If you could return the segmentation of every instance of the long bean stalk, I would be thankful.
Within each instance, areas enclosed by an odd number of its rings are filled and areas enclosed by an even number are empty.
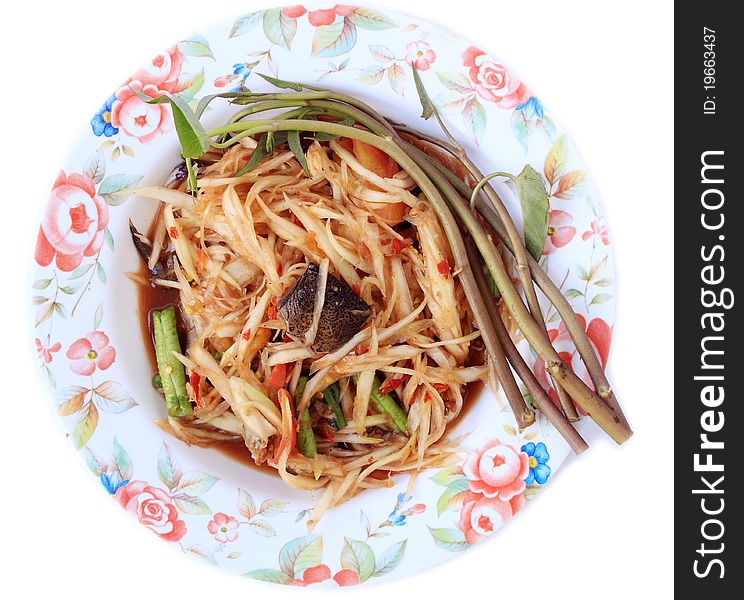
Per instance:
[[[193,408],[190,402],[185,384],[186,378],[183,364],[176,357],[174,353],[181,353],[174,307],[170,306],[160,311],[153,311],[151,316],[155,341],[155,350],[159,374],[169,416],[181,417],[193,414]]]
[[[507,173],[495,172],[480,179],[470,197],[470,204],[473,205],[481,190],[483,190],[502,222],[513,248],[517,272],[531,313],[538,325],[548,332],[534,286],[528,262],[528,253],[514,222],[500,197],[492,186],[487,183],[494,177],[505,176],[510,178],[516,182],[515,178]],[[579,418],[570,397],[551,375],[554,388],[559,398],[561,406],[568,419],[576,422]],[[477,168],[472,164],[462,148],[457,144],[458,156],[474,177],[481,175]]]
[[[495,298],[491,294],[489,286],[481,270],[476,278],[480,290],[486,304],[489,317],[495,328],[506,357],[527,388],[532,398],[532,404],[540,410],[566,441],[575,453],[579,454],[587,449],[588,445],[566,417],[552,402],[513,343],[499,313]],[[471,238],[467,238],[466,244],[471,264],[478,260],[478,252]]]
[[[517,179],[511,174],[499,172],[484,176],[470,159],[462,146],[450,132],[436,108],[429,98],[415,66],[413,73],[420,99],[425,113],[432,113],[449,142],[453,155],[478,181],[470,197],[471,208],[477,195],[482,191],[501,221],[511,244],[518,276],[523,289],[529,310],[538,326],[547,332],[539,301],[533,283],[527,260],[529,254],[518,230],[509,212],[495,189],[487,182],[495,176],[507,176],[517,185]],[[564,411],[570,420],[579,420],[571,399],[555,378],[550,375]]]
[[[283,82],[277,82],[282,87],[292,88],[293,92],[268,93],[231,93],[223,95],[249,106],[232,117],[231,122],[207,132],[195,133],[199,140],[207,138],[212,146],[226,147],[243,137],[282,131],[308,132],[355,139],[375,147],[390,156],[416,183],[436,213],[453,253],[454,267],[463,285],[463,290],[484,335],[484,341],[504,354],[498,334],[483,300],[460,229],[467,231],[502,295],[503,301],[525,338],[543,361],[558,387],[565,389],[586,412],[619,444],[632,434],[622,414],[586,335],[566,300],[533,258],[522,254],[524,248],[519,233],[506,224],[511,219],[496,207],[486,193],[479,194],[475,201],[476,210],[494,230],[511,252],[521,256],[517,261],[518,271],[530,307],[525,305],[489,235],[471,209],[467,200],[473,189],[445,166],[438,164],[404,137],[383,117],[366,104],[352,97],[325,90]],[[564,364],[548,338],[536,295],[527,292],[534,281],[561,314],[591,375],[599,397]],[[276,118],[242,121],[245,117],[269,110],[293,107],[294,111]],[[562,425],[557,428],[577,451],[586,446],[569,424],[570,432]],[[553,409],[553,421],[558,410],[538,394],[534,394],[546,415]],[[519,410],[523,418],[531,412],[522,402],[514,414],[521,425]],[[445,142],[440,145],[462,163],[468,157],[450,152],[451,146]],[[337,122],[340,115],[363,128]],[[324,122],[313,117],[329,114],[334,120]],[[200,102],[198,114],[203,110],[210,99]],[[526,386],[534,388],[534,381],[527,375]]]
[[[528,255],[527,261],[533,280],[558,312],[588,372],[598,396],[610,406],[625,427],[628,427],[628,422],[607,379],[599,359],[586,334],[584,327],[566,298],[548,275],[534,258]],[[514,249],[505,228],[499,216],[482,193],[475,200],[475,208],[484,219],[495,231],[509,251],[513,253]],[[411,149],[415,148],[418,152],[418,158],[426,160],[428,154],[410,142],[411,138],[422,140],[428,144],[435,146],[453,155],[456,149],[447,142],[404,125],[396,124],[396,130],[404,134],[409,142]],[[463,180],[445,166],[429,157],[435,168],[465,197],[469,197],[473,190]],[[473,178],[478,181],[481,174],[477,171]]]
[[[626,440],[632,433],[626,424],[622,424],[621,430],[611,434],[604,426],[611,427],[610,422],[620,423],[601,402],[597,403],[593,392],[567,368],[560,372],[556,365],[561,362],[550,342],[546,332],[532,319],[508,275],[498,252],[488,248],[488,236],[481,234],[476,242],[500,291],[504,294],[503,285],[507,288],[505,301],[510,312],[514,317],[524,336],[546,363],[549,375],[557,380],[562,388],[568,386],[582,396],[578,398],[569,390],[569,394],[574,397],[582,408],[619,444]],[[443,191],[454,188],[453,183],[438,169],[433,165],[434,161],[410,143],[404,147],[410,154],[417,157],[422,165],[428,165],[427,173]],[[451,190],[447,196],[461,208],[457,215],[466,215],[473,225],[475,220],[462,197],[452,198]],[[538,348],[532,340],[540,340]],[[536,261],[528,257],[528,264]],[[484,249],[491,260],[490,265]],[[571,314],[576,318],[575,313],[571,310]],[[518,318],[515,310],[521,314]],[[525,330],[525,326],[529,329],[529,333]],[[589,405],[594,412],[588,410]],[[494,269],[499,272],[497,276]]]

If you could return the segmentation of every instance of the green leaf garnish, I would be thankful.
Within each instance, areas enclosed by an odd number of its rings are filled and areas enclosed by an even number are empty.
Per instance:
[[[140,99],[149,104],[170,103],[173,115],[175,128],[181,145],[184,158],[197,158],[206,152],[210,145],[209,139],[196,114],[183,99],[175,95],[169,96],[162,95],[155,98],[150,97],[130,87]]]
[[[305,155],[301,146],[300,135],[300,131],[290,131],[288,134],[288,143],[289,147],[298,161],[307,176],[311,178],[311,176]]]
[[[275,78],[261,73],[256,74],[266,81],[278,88],[285,89],[290,89],[294,91],[300,92],[305,89],[302,84],[296,82],[292,82]]]
[[[514,180],[519,197],[523,215],[523,224],[526,248],[535,260],[540,260],[547,235],[549,220],[549,201],[542,176],[528,164]]]
[[[427,120],[434,114],[435,110],[434,106],[421,80],[418,70],[415,66],[412,66],[413,76],[418,96],[422,106],[422,111],[421,118]]]
[[[267,155],[266,146],[266,134],[263,134],[259,141],[257,146],[254,150],[253,153],[247,163],[236,172],[233,176],[238,177],[250,171]]]
[[[198,118],[203,114],[207,107],[214,99],[222,97],[229,97],[222,94],[213,94],[202,97],[199,101],[196,108],[195,113]]]

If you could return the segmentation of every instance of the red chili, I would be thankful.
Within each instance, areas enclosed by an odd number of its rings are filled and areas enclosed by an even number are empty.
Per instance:
[[[445,279],[449,278],[450,274],[450,266],[448,261],[445,257],[437,266],[439,272]]]
[[[276,319],[278,314],[277,301],[277,297],[272,297],[267,311],[267,317],[272,320]]]
[[[177,239],[178,237],[178,231],[177,227],[173,226],[169,228],[169,234],[172,239]]]
[[[392,254],[396,255],[406,248],[411,246],[413,242],[407,238],[403,240],[396,238],[392,240],[391,250]]]
[[[248,329],[242,334],[242,337],[245,341],[249,341],[250,339],[250,335],[251,331],[252,330]]]
[[[267,385],[275,389],[279,389],[283,387],[285,383],[287,374],[287,364],[279,364],[274,366],[271,372],[269,377],[266,382]]]
[[[406,377],[401,377],[399,378],[390,378],[383,382],[379,389],[379,393],[384,395],[390,391],[398,388],[402,384]]]
[[[191,386],[194,394],[194,398],[198,406],[204,406],[200,401],[200,390],[199,386],[201,378],[198,372],[192,371],[190,375],[189,380]]]
[[[434,384],[433,385],[434,389],[440,392],[449,390],[449,386],[448,384],[440,383],[436,383]]]

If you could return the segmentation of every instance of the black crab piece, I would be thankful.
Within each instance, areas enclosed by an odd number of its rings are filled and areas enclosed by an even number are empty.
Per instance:
[[[324,303],[320,316],[318,330],[310,349],[317,353],[331,353],[348,341],[367,324],[372,314],[372,308],[344,282],[329,273],[327,277]],[[303,274],[297,281],[294,286],[283,295],[278,302],[279,316],[285,320],[287,335],[298,341],[304,341],[304,337],[311,325],[313,320],[319,273],[319,266],[311,262]]]

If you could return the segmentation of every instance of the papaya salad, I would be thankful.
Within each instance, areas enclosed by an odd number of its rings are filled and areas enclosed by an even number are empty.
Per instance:
[[[569,304],[538,263],[546,232],[518,231],[496,192],[446,129],[443,140],[386,119],[357,98],[302,84],[265,77],[279,92],[229,92],[204,98],[194,110],[174,96],[142,100],[170,103],[184,159],[162,186],[138,187],[128,193],[160,201],[153,226],[143,233],[130,223],[133,242],[147,267],[146,276],[133,276],[141,285],[171,291],[173,302],[142,314],[151,330],[158,370],[153,383],[164,395],[168,428],[184,442],[201,446],[243,443],[256,464],[269,466],[292,488],[322,491],[312,515],[311,526],[330,508],[366,488],[391,486],[395,475],[455,462],[459,439],[448,434],[467,403],[477,401],[468,391],[480,381],[504,393],[519,427],[529,426],[539,410],[578,454],[588,446],[573,426],[579,407],[619,444],[632,435],[595,353]],[[547,336],[535,285],[561,315],[594,383],[588,386],[564,364]],[[515,336],[524,337],[544,363],[561,402],[554,405],[515,346]],[[228,100],[236,109],[225,125],[206,131],[199,120],[210,101]],[[526,168],[520,175],[508,175],[518,192],[548,202],[540,176]],[[413,69],[425,117],[435,116],[445,128]]]

